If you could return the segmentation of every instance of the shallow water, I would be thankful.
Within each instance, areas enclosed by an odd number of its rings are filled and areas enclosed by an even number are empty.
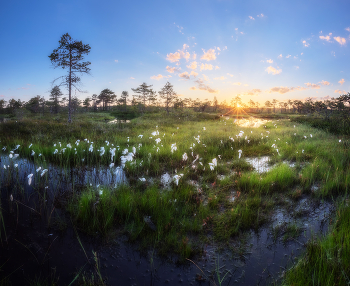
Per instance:
[[[208,279],[218,267],[222,279],[227,270],[231,272],[225,277],[225,285],[265,285],[281,276],[284,270],[292,266],[294,262],[294,257],[302,253],[305,242],[313,235],[320,235],[327,230],[329,216],[333,205],[328,202],[316,203],[306,196],[296,202],[292,202],[289,208],[276,207],[272,216],[272,221],[257,232],[250,231],[245,234],[246,238],[244,241],[235,238],[219,253],[219,246],[212,242],[204,247],[204,256],[193,258],[200,270],[191,262],[179,265],[176,256],[169,255],[166,259],[157,257],[156,251],[141,252],[137,250],[137,246],[129,244],[125,236],[109,239],[87,237],[79,231],[75,232],[70,223],[64,232],[57,227],[51,227],[47,224],[49,216],[65,216],[60,210],[43,209],[40,216],[28,207],[39,208],[35,200],[22,201],[24,205],[9,202],[8,196],[12,192],[11,185],[4,185],[8,171],[18,171],[18,178],[25,178],[29,173],[34,173],[32,185],[28,187],[27,178],[20,182],[28,194],[36,192],[36,185],[49,186],[48,190],[53,193],[63,188],[67,189],[88,184],[97,185],[113,185],[127,181],[122,170],[104,168],[85,168],[83,173],[80,169],[73,169],[68,172],[47,164],[48,173],[42,177],[35,170],[39,167],[27,159],[15,159],[19,169],[0,169],[2,205],[5,223],[6,235],[2,232],[0,248],[0,265],[4,264],[0,273],[0,279],[13,272],[10,279],[14,285],[21,285],[30,278],[39,277],[51,277],[55,272],[55,278],[59,277],[59,285],[68,285],[81,268],[88,273],[94,269],[93,250],[99,259],[102,277],[107,277],[109,285],[190,285],[209,285]],[[281,238],[275,239],[273,233],[274,228],[291,223],[298,225],[302,230],[302,234],[296,238],[285,241]],[[11,165],[10,158],[2,156],[0,165]],[[259,171],[264,168],[259,166]],[[20,197],[14,197],[20,201]]]

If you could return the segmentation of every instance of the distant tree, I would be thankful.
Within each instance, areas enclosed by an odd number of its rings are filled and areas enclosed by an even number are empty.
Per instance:
[[[82,102],[78,97],[74,96],[71,101],[71,107],[74,113],[77,111],[78,111],[78,109]]]
[[[92,97],[93,107],[93,109],[96,113],[97,109],[98,102],[98,98],[97,94],[93,94]]]
[[[127,99],[129,96],[129,95],[128,91],[122,91],[119,101],[122,106],[123,104],[123,108],[125,112],[127,109]]]
[[[267,101],[266,100],[265,105],[268,110],[268,113],[270,113],[270,108],[272,105],[273,104],[269,101]]]
[[[0,113],[4,113],[5,111],[6,104],[7,102],[3,99],[1,99],[0,102]]]
[[[274,114],[275,112],[275,108],[278,102],[278,100],[274,99],[273,99],[271,103],[273,105],[274,109]]]
[[[210,106],[211,106],[211,101],[210,101],[207,99],[206,99],[202,102],[201,103],[199,109],[202,113],[203,112]]]
[[[150,91],[147,96],[148,105],[150,106],[155,105],[155,104],[157,101],[157,96],[156,92],[152,89],[150,89]]]
[[[88,111],[88,109],[91,105],[90,101],[91,103],[91,98],[87,97],[88,98],[85,98],[83,102],[83,106],[85,107],[86,111]]]
[[[32,112],[32,113],[36,113],[40,112],[40,109],[45,102],[44,98],[39,95],[36,95],[38,96],[32,98],[25,104],[25,108]]]
[[[250,108],[254,108],[255,107],[255,103],[251,98],[249,102],[250,103],[248,103]]]
[[[99,101],[103,103],[102,104],[103,110],[107,110],[108,108],[108,104],[112,103],[115,100],[116,96],[114,92],[109,89],[103,89],[98,97]]]
[[[285,102],[284,101],[283,106],[286,114],[286,109],[288,105],[288,104],[289,103]]]
[[[134,89],[132,87],[132,89],[136,94],[136,96],[140,101],[143,104],[142,111],[144,111],[146,104],[146,102],[148,98],[148,96],[151,91],[150,87],[152,87],[152,85],[147,85],[146,83],[142,83],[140,86]]]
[[[293,107],[293,101],[292,100],[288,100],[287,102],[289,107],[289,113],[292,105]]]
[[[176,92],[173,89],[173,85],[171,85],[168,81],[163,88],[159,92],[160,98],[163,99],[166,110],[169,115],[169,108],[171,104],[174,100],[176,96]]]
[[[284,107],[284,103],[283,102],[279,102],[278,104],[280,108],[280,112],[282,113],[282,108]]]
[[[260,104],[259,102],[255,102],[255,106],[257,110],[257,112],[259,112],[259,108]]]
[[[65,85],[68,89],[69,93],[68,106],[68,122],[71,123],[71,92],[72,86],[80,91],[77,85],[80,81],[80,77],[77,76],[77,73],[89,73],[90,69],[88,66],[92,63],[88,62],[81,62],[84,58],[83,54],[88,54],[90,51],[90,46],[82,43],[81,41],[73,41],[70,35],[66,32],[61,38],[59,42],[59,47],[53,51],[49,57],[54,68],[60,67],[63,69],[68,69],[68,75],[60,77],[62,79],[62,83],[60,85]]]
[[[214,96],[213,103],[213,111],[216,112],[219,104],[218,105],[218,101],[216,97],[217,96]]]
[[[241,99],[241,98],[238,94],[236,97],[231,100],[231,106],[234,108],[236,108],[240,106],[242,102]]]
[[[50,92],[49,104],[51,107],[52,112],[56,114],[58,113],[60,106],[61,99],[60,98],[63,94],[60,89],[57,85],[53,87]]]

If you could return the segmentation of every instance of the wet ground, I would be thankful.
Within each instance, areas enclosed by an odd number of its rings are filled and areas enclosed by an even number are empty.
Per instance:
[[[96,256],[102,277],[106,279],[108,285],[209,285],[212,278],[219,286],[217,274],[225,282],[221,285],[265,285],[282,277],[284,271],[295,263],[295,258],[303,252],[305,242],[313,236],[319,236],[327,230],[332,211],[332,202],[317,203],[308,197],[303,197],[296,201],[292,201],[287,209],[276,208],[271,223],[257,232],[251,231],[232,241],[226,246],[219,246],[214,243],[204,246],[204,256],[194,258],[192,262],[178,264],[175,256],[160,258],[150,245],[149,252],[139,252],[136,245],[128,243],[127,237],[118,235],[114,238],[88,237],[78,230],[73,229],[68,219],[68,225],[60,225],[59,217],[64,215],[60,210],[50,207],[50,192],[48,191],[47,204],[39,204],[34,195],[24,199],[17,195],[13,197],[17,202],[9,200],[9,195],[15,192],[10,186],[1,183],[1,198],[6,234],[3,229],[1,233],[0,256],[0,281],[7,276],[13,285],[28,285],[33,278],[57,279],[59,285],[69,285],[80,271],[91,277],[91,272],[96,276]],[[41,179],[38,171],[34,177],[33,186],[41,180],[42,187],[48,186],[51,192],[58,189],[57,183],[63,184],[72,180],[78,184],[99,184],[107,180],[109,184],[115,184],[126,179],[120,171],[116,174],[107,168],[98,171],[94,169],[87,170],[84,176],[74,171],[66,173],[49,166],[48,180]],[[34,173],[38,167],[26,160],[18,160],[18,172],[24,172],[21,177]],[[38,190],[24,182],[22,193],[38,193]],[[5,182],[6,170],[1,168],[1,181]],[[290,235],[290,229],[296,229],[299,235]],[[57,220],[55,224],[48,225],[49,218]],[[2,157],[2,164],[7,165],[6,158]]]

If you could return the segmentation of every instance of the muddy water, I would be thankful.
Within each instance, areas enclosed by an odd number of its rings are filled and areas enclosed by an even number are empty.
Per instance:
[[[48,226],[48,217],[65,215],[58,210],[53,210],[49,206],[50,196],[48,196],[48,206],[41,206],[33,199],[34,195],[26,199],[17,198],[22,204],[9,202],[9,194],[14,192],[10,185],[4,185],[7,169],[0,170],[2,206],[5,223],[6,236],[2,228],[0,248],[0,265],[3,265],[0,274],[0,281],[8,275],[13,285],[24,285],[36,277],[58,280],[58,285],[69,285],[80,270],[88,275],[95,270],[95,254],[98,259],[102,276],[108,279],[107,284],[113,285],[210,285],[209,280],[217,270],[222,280],[226,272],[230,271],[224,280],[223,285],[263,285],[279,279],[285,270],[295,264],[295,257],[301,254],[305,243],[312,235],[318,236],[327,230],[332,204],[328,202],[317,203],[306,197],[291,203],[288,209],[276,208],[274,212],[272,222],[257,232],[246,232],[244,240],[233,239],[229,250],[225,248],[218,251],[219,246],[214,243],[204,246],[204,256],[195,258],[194,261],[201,270],[190,262],[179,265],[176,257],[159,258],[152,249],[145,253],[137,251],[137,246],[129,244],[126,237],[119,237],[115,239],[103,239],[99,237],[87,237],[78,230],[74,231],[69,222],[65,230],[60,231],[58,227]],[[53,166],[48,166],[47,180],[40,177],[40,172],[35,175],[31,187],[27,183],[27,179],[20,184],[24,186],[25,192],[34,193],[38,191],[32,187],[41,184],[54,192],[64,187],[88,184],[117,184],[126,180],[122,172],[116,174],[109,169],[86,169],[85,176],[76,170],[65,172]],[[302,229],[300,236],[284,241],[282,237],[274,237],[274,229],[293,223]],[[35,171],[39,167],[26,160],[17,160],[19,179]],[[0,166],[10,164],[4,156]]]

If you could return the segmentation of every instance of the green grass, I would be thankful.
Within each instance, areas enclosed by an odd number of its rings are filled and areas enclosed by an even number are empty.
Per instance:
[[[76,226],[87,233],[108,236],[112,234],[126,233],[130,240],[143,248],[154,247],[161,256],[170,253],[177,253],[181,261],[200,252],[207,235],[212,235],[218,244],[228,245],[231,239],[246,230],[258,228],[269,221],[274,208],[284,196],[297,200],[304,194],[308,194],[319,200],[347,194],[350,177],[350,154],[347,147],[348,138],[343,137],[340,143],[339,138],[320,130],[284,119],[275,119],[258,128],[242,127],[235,125],[232,119],[220,118],[213,114],[197,113],[185,110],[174,114],[156,113],[148,114],[132,119],[130,123],[113,125],[104,122],[106,118],[113,119],[108,113],[93,113],[77,116],[71,125],[59,117],[55,121],[44,118],[26,119],[0,124],[0,148],[6,147],[5,156],[17,145],[21,145],[15,152],[41,166],[51,163],[65,170],[68,178],[70,168],[83,168],[88,165],[96,167],[107,166],[111,163],[119,166],[124,149],[133,153],[132,161],[126,163],[124,168],[129,184],[115,186],[84,186],[78,190],[73,188],[65,203],[61,204],[62,211],[67,210]],[[258,174],[244,158],[268,156],[273,167],[268,173]],[[300,230],[295,224],[283,228],[283,236],[286,240],[299,236]],[[9,172],[3,184],[20,188],[21,179],[15,172]],[[164,189],[160,178],[166,171],[172,178],[176,175],[182,175],[177,184],[172,180],[169,189]],[[60,216],[56,219],[57,227],[65,228],[65,220]],[[210,167],[214,158],[218,161],[213,171]],[[172,152],[170,147],[176,143],[177,149]],[[321,187],[312,192],[314,183]],[[113,160],[110,151],[116,148]],[[101,147],[106,150],[101,156]],[[243,150],[241,159],[238,150]],[[279,236],[282,230],[275,230]],[[92,143],[93,151],[88,151]],[[187,161],[182,158],[187,153]]]

